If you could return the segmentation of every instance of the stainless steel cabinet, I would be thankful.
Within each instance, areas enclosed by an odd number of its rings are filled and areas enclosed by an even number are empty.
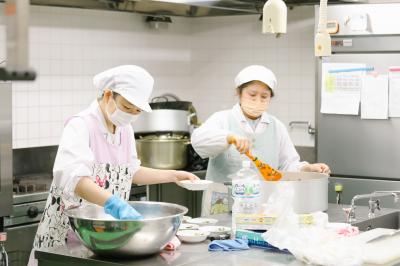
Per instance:
[[[1,93],[0,102],[0,217],[2,217],[10,215],[12,208],[12,139],[12,88],[11,83],[1,82],[0,80],[0,89]]]
[[[34,223],[29,225],[19,226],[8,228],[6,228],[7,236],[7,241],[5,247],[9,257],[9,266],[26,266],[28,262],[33,243],[34,238],[36,233],[38,224]]]
[[[186,215],[193,217],[199,217],[201,214],[201,207],[202,191],[189,191],[185,189],[180,187],[173,183],[169,183],[167,184],[155,185],[151,185],[149,189],[149,200],[154,201],[166,202],[178,204],[184,206],[188,208],[188,212]]]
[[[190,191],[183,188],[173,183],[167,183],[169,184],[153,185],[149,186],[149,200],[154,201],[159,201],[172,203],[179,204],[188,208],[188,216],[195,217],[200,217],[201,213],[202,191]],[[204,180],[206,171],[192,172],[200,178]]]

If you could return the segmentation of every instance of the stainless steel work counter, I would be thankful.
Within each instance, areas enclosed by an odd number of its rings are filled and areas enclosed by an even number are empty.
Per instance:
[[[175,252],[168,252],[164,251],[157,255],[143,258],[134,258],[126,259],[116,258],[110,259],[98,257],[82,245],[77,243],[61,247],[55,248],[49,251],[36,251],[35,255],[39,262],[39,266],[58,266],[87,265],[106,266],[110,265],[155,266],[159,265],[180,266],[194,266],[199,265],[203,266],[214,265],[222,266],[241,265],[251,266],[256,265],[305,265],[298,261],[291,255],[272,252],[259,248],[252,248],[249,250],[243,251],[225,252],[221,251],[213,252],[208,251],[209,240],[198,244],[189,244],[183,243]],[[345,221],[345,216],[343,210],[344,205],[339,205],[329,204],[328,214],[330,222],[341,222]],[[218,225],[231,225],[231,215],[225,214],[223,215],[215,215],[211,217],[219,220]],[[368,207],[358,206],[356,212],[359,221],[367,219]],[[396,210],[391,209],[382,209],[378,215],[389,213]]]

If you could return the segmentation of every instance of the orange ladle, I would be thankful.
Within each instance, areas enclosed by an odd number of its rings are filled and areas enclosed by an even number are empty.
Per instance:
[[[260,172],[265,181],[277,181],[281,179],[283,174],[276,170],[266,163],[263,162],[256,157],[252,155],[250,151],[247,151],[245,154],[255,165]],[[229,136],[228,139],[228,143],[231,144],[236,144],[236,140],[234,136]]]

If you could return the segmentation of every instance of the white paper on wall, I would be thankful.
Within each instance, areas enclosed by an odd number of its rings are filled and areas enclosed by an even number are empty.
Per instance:
[[[361,119],[388,119],[388,102],[389,98],[388,79],[388,75],[381,75],[375,76],[371,75],[367,75],[363,78],[363,82],[361,94]]]
[[[393,69],[389,72],[389,117],[400,117],[400,67]]]
[[[361,87],[362,87],[362,78],[365,74],[365,64],[349,63],[322,63],[321,104],[321,113],[349,115],[358,115],[359,111]]]

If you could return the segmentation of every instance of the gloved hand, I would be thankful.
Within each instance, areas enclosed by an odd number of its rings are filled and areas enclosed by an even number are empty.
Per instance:
[[[104,209],[106,213],[112,215],[114,218],[122,220],[138,220],[143,219],[143,216],[139,213],[131,206],[125,201],[118,197],[113,195],[105,202]]]

